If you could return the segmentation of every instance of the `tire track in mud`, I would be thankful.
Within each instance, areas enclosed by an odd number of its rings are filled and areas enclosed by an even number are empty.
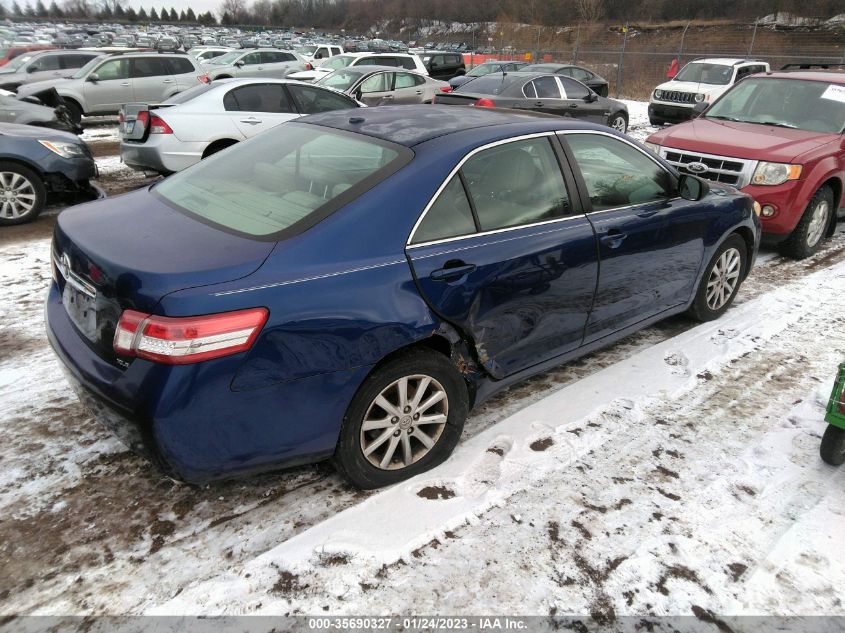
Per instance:
[[[160,475],[144,461],[122,450],[85,414],[59,376],[45,339],[42,346],[27,338],[16,351],[0,357],[0,370],[12,369],[49,378],[49,398],[6,398],[0,384],[0,414],[15,422],[0,457],[5,468],[11,464],[23,470],[20,478],[0,485],[0,497],[13,499],[0,523],[0,584],[5,592],[3,612],[27,612],[60,604],[66,611],[93,613],[135,611],[152,602],[161,602],[179,592],[184,585],[260,554],[369,495],[351,489],[325,464],[199,488],[176,484]],[[467,421],[465,436],[473,436],[513,413],[565,386],[696,325],[684,317],[672,317],[612,346],[531,379],[507,391],[477,409]],[[22,239],[0,243],[0,257],[18,254],[14,268],[5,274],[0,303],[18,306],[15,322],[0,330],[0,341],[15,336],[19,331],[43,332],[40,296],[49,280],[47,240],[34,240],[32,232],[22,232]],[[775,258],[756,268],[741,290],[739,301],[746,301],[783,283],[845,259],[845,234],[840,232],[818,255],[799,263]]]

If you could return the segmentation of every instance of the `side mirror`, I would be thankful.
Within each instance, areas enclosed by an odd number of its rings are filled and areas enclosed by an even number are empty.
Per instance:
[[[686,174],[682,174],[679,179],[678,185],[678,189],[680,197],[686,200],[695,201],[699,201],[709,193],[710,187],[706,181],[697,177]]]
[[[246,63],[242,60],[238,60],[234,65],[239,68],[243,67],[245,64]]]
[[[598,100],[598,96],[595,92],[590,92],[585,98],[584,96],[584,101],[588,103],[592,103]]]
[[[33,73],[38,71],[39,70],[37,67],[33,66],[29,66],[26,70],[27,73]]]
[[[99,76],[95,73],[90,73],[88,77],[87,81],[94,83],[97,83],[99,80]]]
[[[701,116],[708,108],[710,104],[706,102],[698,102],[693,106],[693,110],[694,118]]]

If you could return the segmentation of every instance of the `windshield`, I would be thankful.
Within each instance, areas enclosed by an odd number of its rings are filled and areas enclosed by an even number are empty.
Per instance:
[[[283,124],[248,141],[240,143],[160,182],[153,191],[170,203],[207,223],[254,237],[268,237],[298,225],[303,230],[337,208],[346,199],[342,194],[370,177],[383,177],[407,155],[400,147],[362,135],[333,131],[316,125]]]
[[[296,52],[307,55],[311,55],[317,50],[318,46],[307,45],[302,46],[295,47]]]
[[[204,83],[200,83],[184,91],[178,93],[168,98],[164,103],[174,105],[181,104],[191,100],[220,85],[219,81]]]
[[[336,56],[325,61],[320,67],[322,69],[335,70],[346,67],[350,65],[354,58],[346,56]]]
[[[72,75],[72,79],[80,79],[86,77],[88,73],[92,71],[96,67],[107,57],[105,56],[100,56],[94,58],[87,63],[79,69],[76,73]]]
[[[733,75],[733,67],[720,64],[698,63],[689,63],[675,76],[674,81],[683,81],[716,85],[725,85],[729,84]]]
[[[809,81],[794,79],[749,78],[742,81],[729,91],[706,112],[705,118],[778,126],[825,133],[842,133],[845,129],[845,86],[818,81]]]
[[[475,67],[473,69],[466,73],[467,76],[472,77],[478,77],[486,75],[490,73],[494,72],[499,69],[499,64],[492,64],[486,63]]]
[[[213,58],[205,63],[211,64],[218,65],[231,65],[236,61],[244,54],[243,52],[233,51],[220,56]]]
[[[14,71],[18,69],[32,59],[34,57],[31,55],[22,55],[15,58],[10,61],[4,66],[0,68],[0,72],[10,72]]]
[[[357,72],[338,70],[323,77],[315,83],[321,85],[345,91],[353,85],[361,76],[361,74]]]

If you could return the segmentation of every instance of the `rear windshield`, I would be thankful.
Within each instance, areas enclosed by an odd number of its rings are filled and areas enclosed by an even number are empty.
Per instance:
[[[464,84],[455,91],[457,92],[478,93],[483,94],[496,95],[500,94],[508,86],[521,78],[501,73],[491,73],[478,78]]]
[[[314,125],[289,123],[214,155],[187,169],[170,176],[154,187],[153,191],[166,201],[206,223],[252,237],[277,238],[309,227],[403,165],[408,160],[410,152],[404,148],[366,136],[338,131]]]
[[[178,93],[165,100],[164,103],[173,105],[185,103],[215,88],[219,87],[221,82],[217,81],[218,82],[201,83],[186,90]]]

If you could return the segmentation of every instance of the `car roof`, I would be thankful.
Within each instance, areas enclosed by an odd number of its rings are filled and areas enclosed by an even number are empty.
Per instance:
[[[474,131],[482,142],[486,136],[492,139],[502,136],[503,128],[513,127],[515,134],[527,134],[553,130],[573,128],[584,129],[585,124],[589,129],[604,129],[599,126],[579,123],[574,124],[561,117],[530,112],[521,112],[505,109],[478,108],[467,106],[421,104],[402,106],[402,117],[396,117],[396,106],[382,106],[351,111],[341,110],[312,115],[299,119],[298,122],[324,126],[340,130],[362,134],[408,147],[412,147],[433,139],[456,133]]]
[[[724,58],[714,57],[712,58],[701,58],[690,61],[689,63],[704,63],[731,66],[747,63],[764,63],[759,60],[746,58]]]
[[[419,72],[401,67],[392,66],[372,65],[366,64],[368,65],[363,65],[347,66],[336,70],[332,72],[342,71],[346,71],[363,75],[368,72],[383,71],[405,72],[422,76]]]
[[[845,85],[845,72],[839,71],[822,71],[776,71],[754,75],[754,77],[786,79],[794,79],[838,84]]]

